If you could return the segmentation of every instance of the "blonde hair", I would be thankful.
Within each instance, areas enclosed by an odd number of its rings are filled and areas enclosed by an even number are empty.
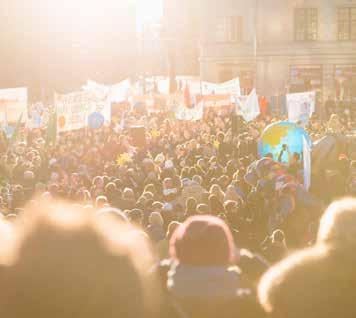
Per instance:
[[[288,289],[290,283],[291,277],[295,277],[294,283],[299,281],[300,285],[304,283],[302,279],[297,278],[305,274],[306,268],[311,267],[315,264],[319,264],[325,257],[328,253],[327,249],[320,247],[314,247],[297,252],[272,267],[264,274],[259,283],[258,288],[258,296],[259,302],[266,312],[275,314],[278,312],[284,312],[285,308],[280,307],[287,307],[293,298],[298,299],[297,291]],[[279,315],[271,315],[274,317]]]
[[[333,203],[330,205],[321,219],[320,226],[317,239],[318,243],[324,243],[334,245],[341,245],[346,247],[352,245],[356,245],[356,200],[351,198],[347,198]]]

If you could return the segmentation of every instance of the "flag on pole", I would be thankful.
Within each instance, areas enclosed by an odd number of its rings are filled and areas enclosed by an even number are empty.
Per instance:
[[[247,123],[257,118],[260,114],[260,109],[258,99],[258,97],[256,93],[256,89],[253,89],[250,94],[249,96],[236,96],[236,111],[237,115],[241,115]]]

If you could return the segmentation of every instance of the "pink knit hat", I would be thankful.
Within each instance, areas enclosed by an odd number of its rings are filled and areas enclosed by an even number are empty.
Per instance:
[[[177,260],[180,264],[199,266],[216,266],[227,265],[232,262],[234,255],[234,245],[232,235],[227,225],[219,218],[211,216],[195,216],[190,218],[178,228],[172,237],[170,243],[170,254],[173,259]]]

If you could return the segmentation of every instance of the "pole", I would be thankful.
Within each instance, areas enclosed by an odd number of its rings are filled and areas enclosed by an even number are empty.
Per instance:
[[[254,26],[254,60],[255,68],[254,85],[257,91],[257,67],[258,43],[258,16],[259,0],[255,0],[255,7]]]
[[[141,46],[142,54],[142,69],[143,87],[143,95],[147,94],[146,93],[146,85],[145,64],[145,30],[146,26],[145,23],[143,23],[141,37],[141,42],[142,48]]]

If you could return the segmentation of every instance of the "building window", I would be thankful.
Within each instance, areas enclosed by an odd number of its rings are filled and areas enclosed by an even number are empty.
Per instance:
[[[318,38],[318,9],[314,8],[296,8],[295,11],[295,40],[300,41],[316,41]]]
[[[219,19],[216,27],[216,38],[217,42],[235,42],[239,43],[242,42],[242,27],[243,25],[241,16],[231,16],[227,17],[224,17]]]
[[[343,41],[345,41],[356,40],[356,7],[352,7],[354,8],[339,8],[338,11],[338,40]]]

